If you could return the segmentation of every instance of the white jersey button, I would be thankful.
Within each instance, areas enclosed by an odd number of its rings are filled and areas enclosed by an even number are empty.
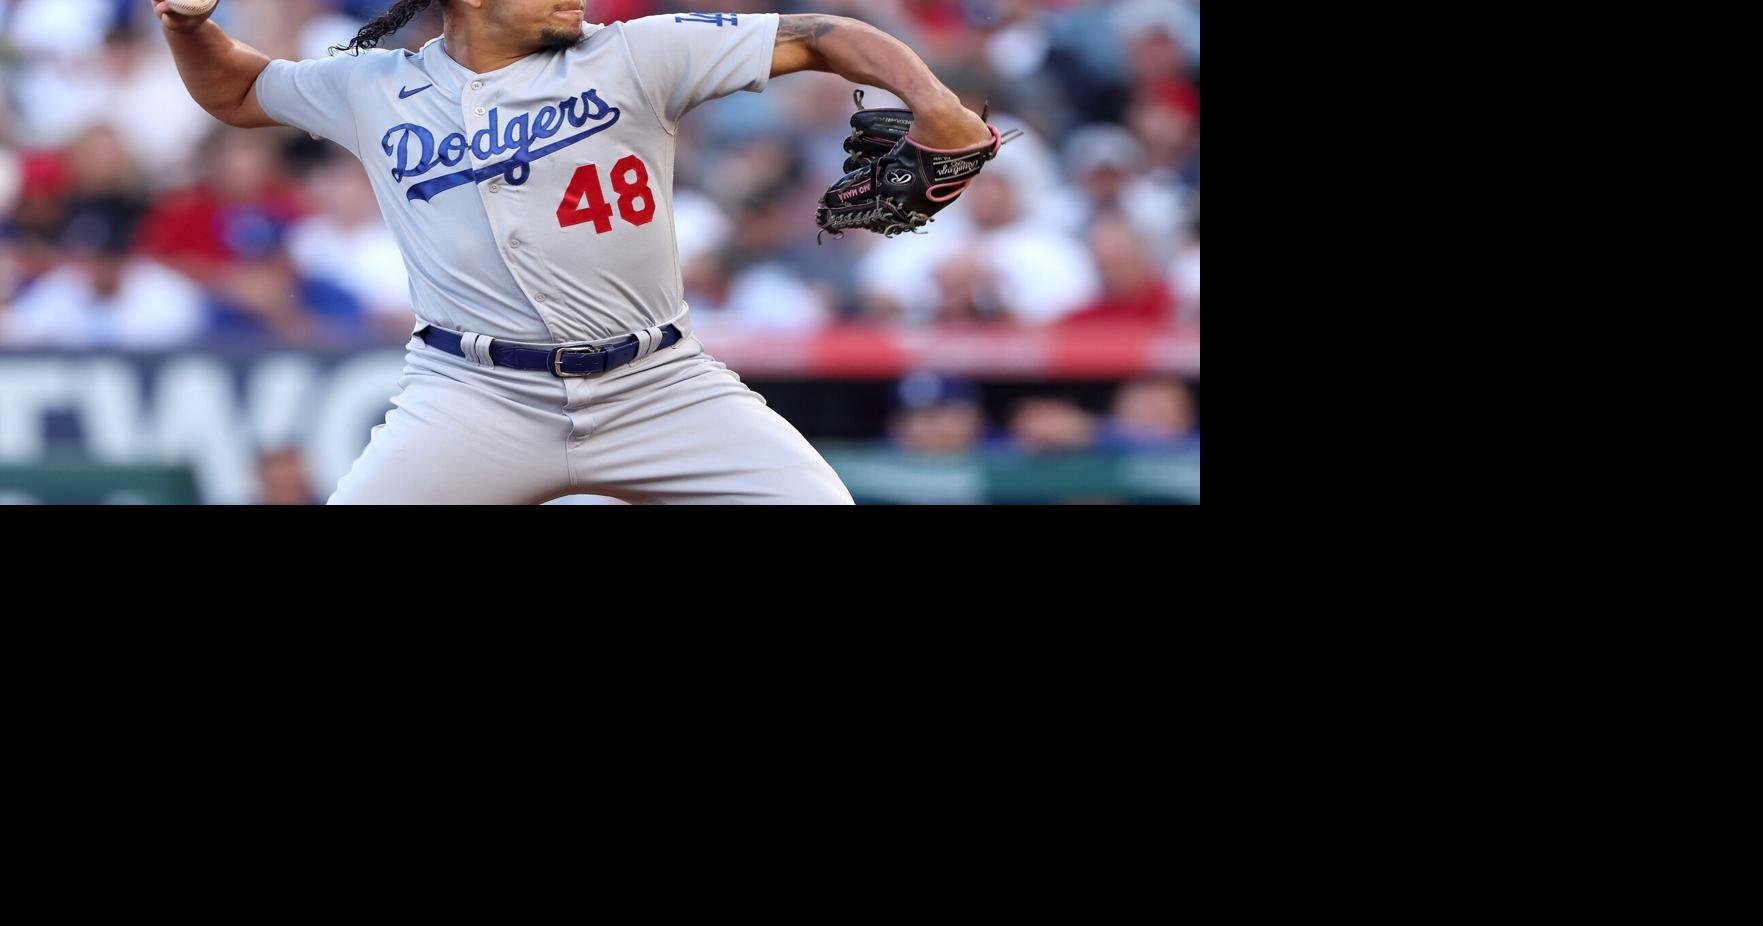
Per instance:
[[[501,185],[499,181],[489,184],[488,189],[490,193],[497,193],[501,190]]]
[[[482,81],[474,81],[471,86],[473,90],[480,89],[484,86]]]
[[[483,115],[486,113],[486,109],[481,106],[475,108],[475,113],[479,115]]]
[[[538,302],[543,303],[547,301],[547,294],[540,293],[535,296],[535,300]]]
[[[523,243],[519,239],[512,239],[509,245],[511,249],[519,249]]]

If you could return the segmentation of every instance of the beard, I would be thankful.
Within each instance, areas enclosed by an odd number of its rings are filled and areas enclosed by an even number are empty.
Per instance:
[[[585,40],[586,36],[583,30],[579,27],[547,27],[541,31],[538,37],[540,50],[547,50],[568,49],[580,44]]]

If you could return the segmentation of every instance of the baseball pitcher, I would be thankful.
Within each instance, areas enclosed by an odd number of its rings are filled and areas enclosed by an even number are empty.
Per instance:
[[[641,503],[850,504],[851,495],[813,447],[695,339],[682,289],[672,210],[675,137],[681,119],[696,106],[740,90],[761,92],[771,77],[810,69],[895,92],[911,109],[859,111],[844,175],[828,190],[815,219],[825,234],[919,232],[998,151],[1001,136],[946,88],[905,44],[857,20],[825,15],[679,13],[607,25],[586,23],[583,0],[399,0],[329,59],[274,62],[209,21],[214,0],[152,0],[191,97],[220,121],[236,127],[293,126],[341,145],[361,160],[409,271],[417,323],[393,408],[329,500],[336,504],[535,503],[570,494],[600,494]],[[374,47],[431,5],[441,8],[444,34],[413,53]]]

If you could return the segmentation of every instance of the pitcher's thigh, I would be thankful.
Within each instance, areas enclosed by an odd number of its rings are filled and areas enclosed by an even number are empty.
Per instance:
[[[852,505],[853,499],[833,469],[795,428],[721,365],[710,361],[705,372],[636,399],[646,407],[594,435],[571,455],[579,484],[594,486],[593,490],[638,502],[682,504],[753,504]]]
[[[330,497],[329,504],[534,504],[570,492],[563,452],[569,424],[561,414],[550,415],[468,385],[433,374],[408,375],[400,382],[403,387],[384,423],[374,428],[369,444]]]

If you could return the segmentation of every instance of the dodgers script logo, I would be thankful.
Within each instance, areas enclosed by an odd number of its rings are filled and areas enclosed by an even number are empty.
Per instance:
[[[438,166],[453,167],[463,161],[468,150],[482,161],[512,151],[512,157],[480,168],[469,168],[416,183],[407,190],[407,200],[427,202],[440,193],[470,183],[480,182],[499,176],[512,186],[522,186],[531,175],[531,163],[575,144],[617,123],[621,110],[607,105],[592,88],[581,94],[544,107],[535,114],[521,113],[499,129],[499,107],[489,110],[487,128],[478,131],[468,142],[465,133],[448,134],[437,146],[433,132],[421,125],[406,122],[390,128],[381,141],[386,156],[396,159],[392,177],[401,184],[407,178],[423,176]],[[596,125],[535,150],[532,144],[556,136],[567,127],[579,129],[591,122]]]

